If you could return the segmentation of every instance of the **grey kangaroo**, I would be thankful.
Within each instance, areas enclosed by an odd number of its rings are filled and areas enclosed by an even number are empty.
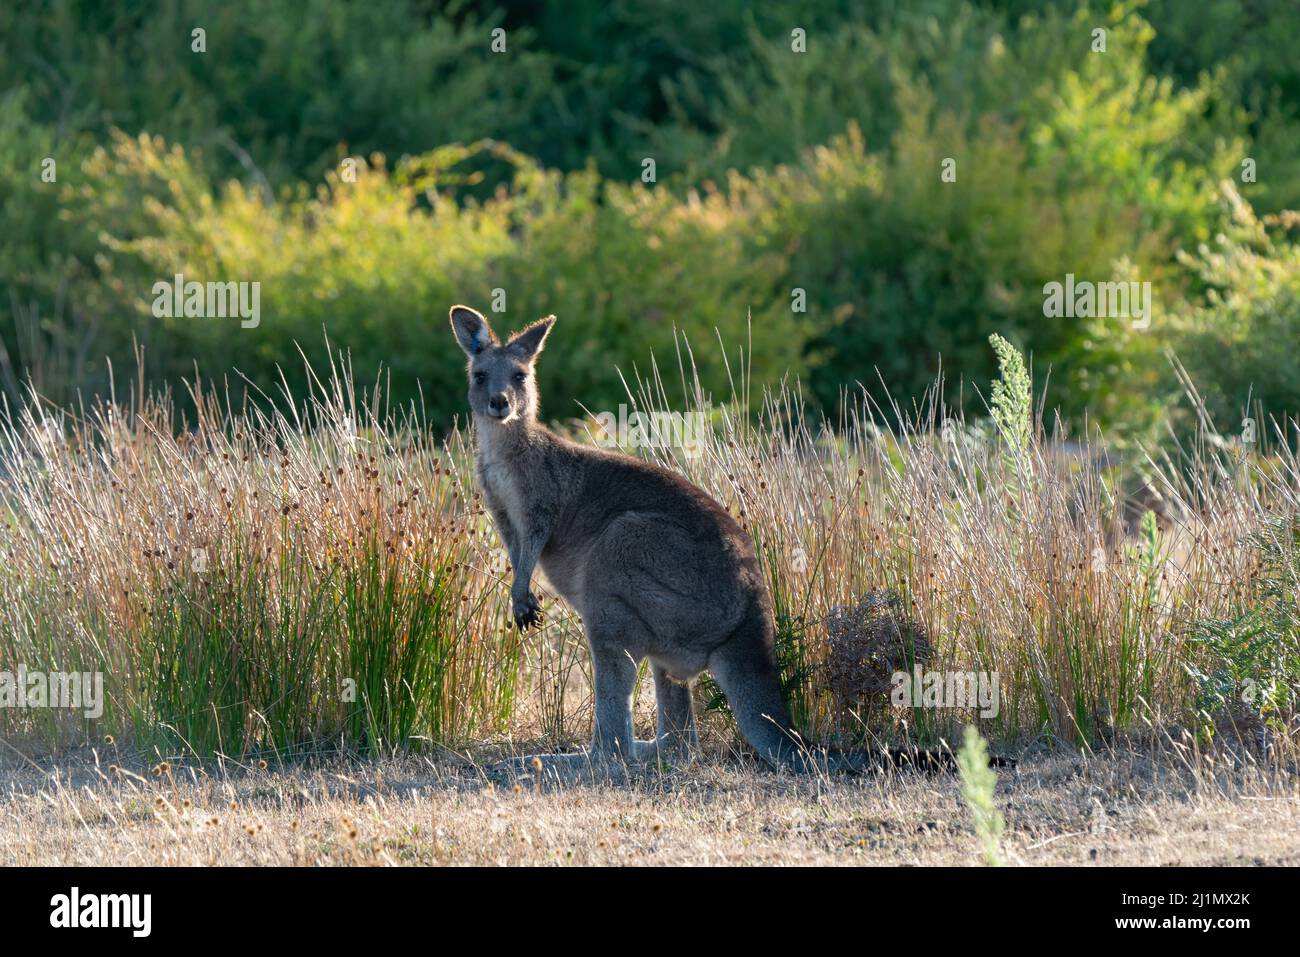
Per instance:
[[[483,495],[508,552],[513,570],[512,604],[515,624],[524,629],[540,622],[540,605],[530,586],[538,563],[555,589],[577,610],[586,628],[595,679],[595,722],[589,753],[538,755],[544,766],[557,768],[611,760],[645,760],[665,751],[685,753],[698,744],[689,682],[707,668],[721,687],[745,739],[771,766],[802,770],[812,763],[798,738],[782,696],[774,639],[774,617],[768,590],[750,538],[722,506],[678,474],[636,458],[567,441],[540,424],[534,367],[556,318],[546,316],[501,343],[481,313],[458,304],[449,313],[457,340],[468,357],[469,400],[478,438],[477,472]],[[639,662],[651,661],[657,704],[657,736],[652,742],[633,739],[632,701]],[[824,754],[821,766],[858,771],[874,761],[865,751]],[[892,752],[894,760],[906,763],[911,752]]]

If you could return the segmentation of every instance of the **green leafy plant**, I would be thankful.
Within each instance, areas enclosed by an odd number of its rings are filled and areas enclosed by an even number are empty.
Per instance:
[[[997,333],[990,335],[989,341],[997,358],[1000,377],[992,383],[990,409],[993,420],[1013,464],[1022,460],[1027,450],[1032,434],[1032,385],[1023,357],[1013,345]]]
[[[991,866],[1003,866],[999,845],[1000,838],[1004,828],[1004,820],[996,805],[994,794],[997,778],[996,772],[989,767],[989,754],[986,742],[973,726],[967,726],[957,760],[961,783],[961,793],[970,811],[975,832],[980,842],[985,863]]]
[[[1252,585],[1246,607],[1231,617],[1201,620],[1193,626],[1191,641],[1199,657],[1185,665],[1196,689],[1196,707],[1202,720],[1201,730],[1209,736],[1224,721],[1238,725],[1237,732],[1259,725],[1284,731],[1300,704],[1300,552],[1300,522],[1279,520],[1249,539],[1258,556],[1259,572]]]

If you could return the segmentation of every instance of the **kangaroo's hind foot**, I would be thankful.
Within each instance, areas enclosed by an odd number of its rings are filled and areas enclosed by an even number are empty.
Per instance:
[[[513,782],[523,779],[537,781],[566,782],[587,778],[608,777],[610,771],[609,762],[599,755],[594,756],[588,749],[575,752],[559,753],[547,753],[509,758],[490,765],[484,769],[488,776]]]
[[[575,783],[581,781],[620,781],[626,778],[628,771],[640,766],[679,760],[687,756],[676,741],[657,739],[636,741],[630,755],[626,759],[621,753],[595,750],[587,748],[575,752],[538,754],[511,758],[494,763],[484,769],[488,776],[510,783],[526,780],[535,782],[562,783]]]

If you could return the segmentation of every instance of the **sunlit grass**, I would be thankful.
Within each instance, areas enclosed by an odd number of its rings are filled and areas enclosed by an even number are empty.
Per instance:
[[[4,527],[0,534],[0,668],[104,672],[107,703],[98,722],[48,710],[0,709],[0,732],[57,745],[107,735],[170,752],[238,754],[336,745],[370,751],[459,744],[503,735],[583,738],[590,706],[579,621],[541,586],[550,613],[542,631],[523,636],[509,626],[509,568],[473,485],[471,437],[462,431],[436,440],[416,410],[387,411],[378,390],[359,399],[345,367],[335,367],[309,400],[236,405],[196,388],[193,421],[174,421],[169,401],[140,394],[78,410],[56,410],[36,398],[7,414],[0,435]],[[1271,450],[1244,449],[1208,429],[1188,451],[1105,468],[1094,448],[1048,431],[1027,406],[1014,448],[1003,441],[1005,427],[954,417],[931,393],[909,413],[850,398],[836,427],[804,418],[796,389],[780,388],[750,407],[751,386],[743,373],[726,404],[705,395],[684,362],[685,407],[671,402],[657,372],[630,389],[640,409],[702,413],[711,426],[698,448],[633,450],[677,469],[719,499],[752,535],[774,595],[786,691],[802,727],[818,738],[948,740],[968,722],[998,744],[1028,739],[1086,744],[1125,730],[1199,724],[1191,676],[1205,648],[1191,639],[1200,623],[1239,613],[1260,570],[1251,537],[1274,520],[1300,514],[1300,469],[1281,432]],[[997,715],[909,708],[829,692],[827,620],[869,595],[881,596],[925,642],[925,668],[998,673],[1001,696]],[[1123,487],[1138,467],[1163,504],[1134,528]]]

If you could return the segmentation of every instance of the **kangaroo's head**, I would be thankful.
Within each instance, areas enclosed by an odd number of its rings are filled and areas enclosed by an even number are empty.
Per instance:
[[[500,343],[482,314],[467,306],[455,305],[450,309],[450,320],[458,342],[469,358],[468,369],[470,408],[481,427],[534,421],[538,413],[539,397],[535,382],[534,365],[543,348],[546,337],[555,321],[555,316],[545,317],[516,333],[504,344]]]

